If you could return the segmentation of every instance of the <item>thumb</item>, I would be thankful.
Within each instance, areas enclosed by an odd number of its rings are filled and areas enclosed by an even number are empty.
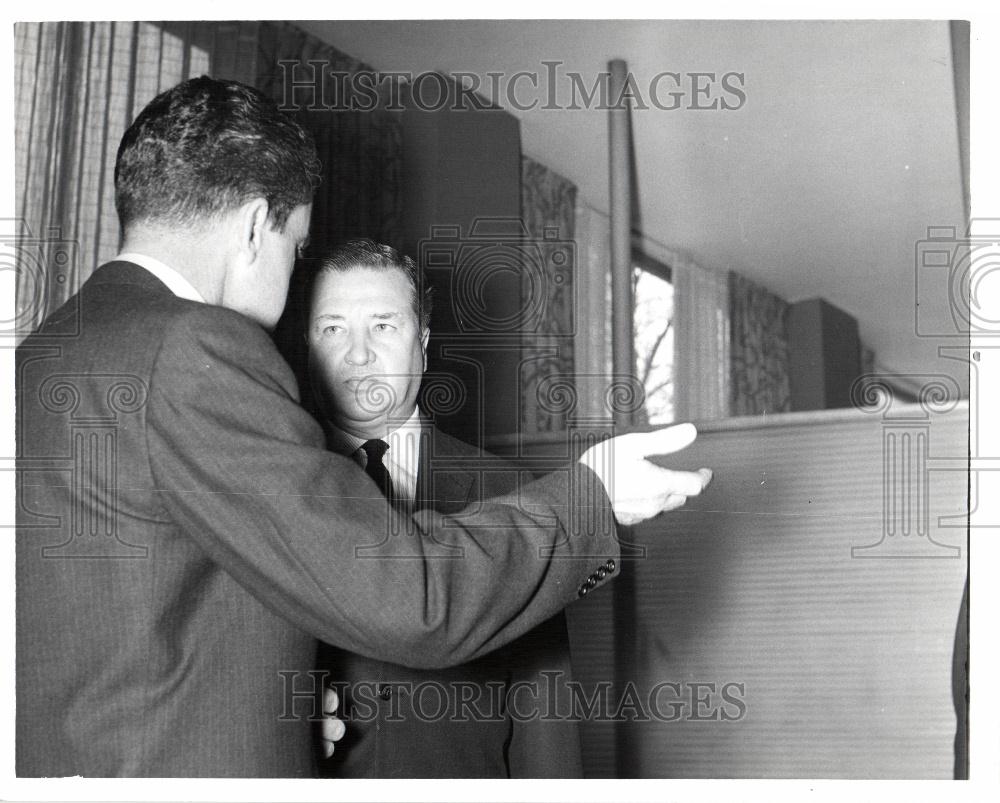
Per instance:
[[[689,471],[678,471],[652,466],[655,471],[654,477],[660,488],[662,494],[669,496],[680,495],[686,497],[698,496],[709,484],[714,474],[710,469],[703,468],[693,472]]]
[[[697,428],[692,423],[683,423],[644,434],[641,451],[644,457],[667,454],[679,451],[690,445],[695,439],[697,435]]]

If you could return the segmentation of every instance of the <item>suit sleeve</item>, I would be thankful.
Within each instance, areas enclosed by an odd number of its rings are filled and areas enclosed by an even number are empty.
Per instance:
[[[179,319],[165,333],[153,372],[146,422],[151,469],[161,500],[172,520],[257,598],[297,626],[330,643],[367,656],[419,668],[456,665],[486,653],[520,636],[570,603],[598,566],[617,567],[619,553],[607,497],[597,477],[579,464],[449,517],[425,509],[405,518],[388,508],[374,484],[351,460],[325,451],[320,426],[298,405],[295,379],[263,330],[236,313],[208,305]]]

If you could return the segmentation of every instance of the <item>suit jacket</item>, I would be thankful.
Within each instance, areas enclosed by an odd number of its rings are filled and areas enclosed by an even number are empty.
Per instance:
[[[578,594],[597,566],[619,555],[606,527],[608,499],[591,471],[579,466],[552,475],[456,519],[425,510],[403,518],[387,508],[373,482],[350,460],[326,451],[321,427],[300,407],[293,375],[262,328],[232,310],[177,298],[153,275],[134,264],[107,263],[17,351],[18,500],[16,772],[22,776],[304,776],[313,773],[309,716],[314,714],[316,637],[369,657],[422,667],[453,665],[484,655],[551,617]],[[429,547],[458,553],[460,560],[436,560]],[[386,534],[406,530],[416,536],[386,540]]]
[[[495,778],[582,777],[578,723],[558,716],[567,710],[571,674],[569,644],[565,615],[561,612],[510,644],[473,662],[442,670],[419,670],[371,659],[320,642],[317,666],[339,691],[347,730],[331,759],[320,762],[320,774],[328,777],[399,778]],[[517,468],[427,425],[423,428],[417,483],[417,505],[453,514],[492,496],[510,493],[517,485]]]

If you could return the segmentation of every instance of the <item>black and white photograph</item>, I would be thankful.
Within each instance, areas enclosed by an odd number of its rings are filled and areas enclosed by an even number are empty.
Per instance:
[[[994,102],[980,63],[994,25],[953,9],[808,20],[797,14],[655,12],[506,10],[390,8],[385,19],[339,19],[341,8],[306,8],[224,7],[164,21],[120,19],[166,8],[57,18],[21,6],[12,13],[7,137],[13,163],[0,243],[9,303],[0,333],[10,390],[4,461],[9,595],[4,799],[538,799],[743,799],[749,779],[790,782],[768,798],[875,799],[877,786],[822,786],[842,781],[933,781],[936,798],[995,794],[1000,740],[991,689],[997,528],[997,393],[986,379],[999,368],[1000,207],[989,207],[984,111]]]

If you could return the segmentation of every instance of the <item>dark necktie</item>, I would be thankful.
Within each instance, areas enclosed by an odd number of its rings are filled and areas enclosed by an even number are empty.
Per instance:
[[[383,463],[383,457],[389,446],[385,441],[378,439],[373,439],[365,442],[360,448],[365,452],[367,459],[365,466],[365,471],[375,482],[390,503],[394,502],[394,496],[392,482],[387,468]]]

